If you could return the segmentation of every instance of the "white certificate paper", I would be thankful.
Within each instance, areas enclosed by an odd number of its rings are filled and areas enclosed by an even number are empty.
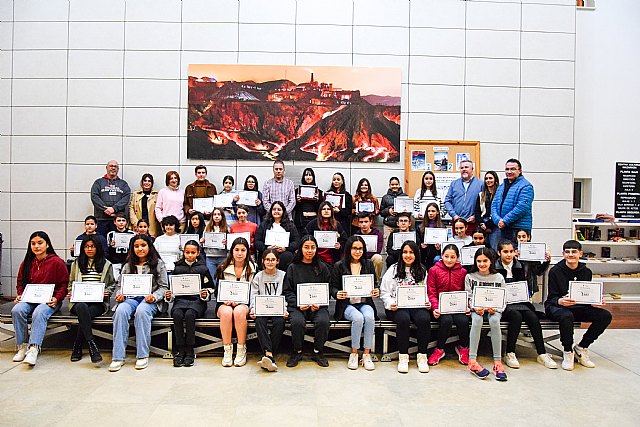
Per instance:
[[[249,206],[256,206],[256,201],[259,197],[257,191],[241,191],[237,194],[239,195],[239,199],[237,203],[237,204],[241,204]]]
[[[443,292],[439,294],[439,300],[438,309],[441,314],[448,314],[465,313],[468,308],[468,293],[465,291],[454,291],[452,292]]]
[[[396,290],[396,303],[398,308],[426,308],[427,296],[427,286],[398,286]]]
[[[335,231],[319,231],[314,231],[314,236],[318,244],[318,248],[335,248],[335,244],[337,243],[338,239],[338,233]]]
[[[243,232],[239,233],[228,233],[227,236],[227,249],[230,250],[232,246],[233,243],[236,239],[241,237],[245,239],[250,246],[251,242],[250,237],[250,232]]]
[[[224,246],[223,241],[226,237],[226,233],[216,232],[205,232],[204,235],[205,240],[204,245],[205,248],[225,249],[225,244]]]
[[[130,241],[134,236],[134,234],[130,233],[123,233],[115,232],[114,235],[115,248],[123,248],[128,250]]]
[[[325,193],[325,201],[329,202],[333,207],[343,208],[345,207],[345,203],[344,199],[345,195],[336,193],[328,192],[329,193]]]
[[[200,244],[200,238],[198,234],[181,234],[180,237],[180,245],[184,251],[185,246],[188,241],[193,240]]]
[[[300,185],[299,190],[299,194],[302,199],[312,200],[316,199],[317,195],[317,186]]]
[[[529,302],[530,298],[528,285],[526,281],[519,281],[517,282],[513,282],[505,285],[506,293],[506,303],[511,304],[525,302]]]
[[[413,212],[414,202],[412,198],[399,196],[394,199],[394,205],[393,209],[396,214],[402,212],[409,212],[409,213]]]
[[[374,212],[375,210],[375,206],[374,202],[357,202],[357,211],[358,213],[363,212]]]
[[[286,308],[286,302],[284,296],[261,295],[255,295],[255,301],[254,312],[255,316],[284,316]]]
[[[207,197],[203,198],[193,198],[193,210],[203,213],[208,212],[212,212],[214,205],[214,197]]]
[[[220,280],[218,283],[217,302],[234,302],[240,304],[249,304],[250,282],[238,281]]]
[[[571,281],[569,283],[569,299],[573,299],[578,304],[602,304],[603,293],[602,282]]]
[[[439,244],[447,240],[448,236],[448,228],[425,228],[425,234],[423,243],[430,244]]]
[[[36,303],[38,304],[43,303],[49,303],[51,300],[54,292],[55,284],[27,284],[22,294],[21,298],[21,302]]]
[[[377,252],[378,238],[378,236],[374,234],[365,235],[361,234],[357,234],[355,235],[360,237],[364,240],[366,248],[366,252]]]
[[[329,283],[301,283],[297,285],[297,300],[298,306],[314,305],[319,306],[329,306]]]
[[[416,214],[416,216],[420,214],[423,215],[423,218],[426,217],[426,212],[425,212],[429,203],[431,203],[433,202],[423,201],[419,204],[418,212],[414,213]],[[440,241],[436,242],[439,243],[439,242]]]
[[[415,242],[416,240],[416,236],[415,232],[411,231],[413,232],[395,232],[393,235],[393,244],[392,249],[396,250],[401,248],[402,244],[406,241],[411,241]],[[415,255],[418,256],[418,254]]]
[[[475,254],[478,249],[486,247],[483,244],[478,246],[463,246],[460,250],[460,261],[462,265],[474,265],[474,260]]]
[[[371,293],[374,288],[374,274],[365,274],[363,275],[346,275],[342,276],[342,284],[343,290],[347,292],[349,298],[356,297],[371,297]]]
[[[72,285],[71,297],[70,302],[76,303],[79,302],[103,302],[104,300],[105,283],[89,282],[81,282],[75,281]]]
[[[75,240],[74,243],[74,256],[77,257],[80,255],[81,249],[81,245],[83,240]]]
[[[475,286],[473,289],[471,306],[474,308],[492,308],[498,310],[502,310],[506,304],[506,289],[501,287],[485,286]]]
[[[236,194],[234,193],[226,193],[222,194],[219,194],[215,196],[214,195],[214,199],[213,203],[214,207],[219,207],[223,208],[228,207],[232,207],[233,203],[233,198],[234,198]]]
[[[169,277],[170,287],[171,291],[174,296],[185,295],[199,295],[201,288],[201,278],[199,274],[185,274],[183,275],[170,275]]]
[[[121,274],[121,288],[120,292],[125,296],[135,297],[136,296],[145,296],[151,294],[152,290],[152,282],[153,274]]]
[[[268,246],[277,246],[285,248],[289,247],[290,232],[283,232],[272,230],[267,230],[265,237],[265,244],[268,248]]]
[[[542,262],[546,261],[546,244],[544,243],[520,242],[518,249],[520,253],[518,260],[523,261],[538,261]]]

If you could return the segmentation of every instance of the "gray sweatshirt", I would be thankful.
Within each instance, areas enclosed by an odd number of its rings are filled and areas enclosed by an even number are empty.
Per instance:
[[[283,285],[285,276],[285,272],[278,269],[275,275],[266,274],[264,270],[257,273],[251,283],[250,309],[255,308],[255,295],[265,295],[278,296],[282,295]]]

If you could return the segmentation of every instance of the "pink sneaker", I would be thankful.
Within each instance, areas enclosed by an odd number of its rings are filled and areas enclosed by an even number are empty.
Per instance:
[[[458,354],[459,358],[458,358],[460,363],[464,365],[468,365],[469,363],[469,349],[468,347],[464,347],[464,348],[459,345],[458,344],[455,348],[457,354]]]
[[[445,351],[441,349],[437,348],[436,347],[434,351],[432,354],[428,359],[428,364],[432,366],[437,365],[441,359],[445,356]]]

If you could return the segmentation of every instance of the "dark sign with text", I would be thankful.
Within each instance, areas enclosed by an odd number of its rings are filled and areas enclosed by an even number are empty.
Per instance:
[[[640,163],[626,163],[616,162],[616,169],[615,196],[615,218],[640,219]]]

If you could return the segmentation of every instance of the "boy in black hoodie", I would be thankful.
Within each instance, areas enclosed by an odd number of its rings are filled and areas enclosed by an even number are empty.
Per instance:
[[[382,216],[384,225],[383,234],[384,241],[383,244],[383,248],[387,248],[387,243],[390,234],[398,228],[397,223],[398,213],[394,211],[394,201],[399,196],[408,197],[406,193],[403,192],[399,178],[394,176],[389,179],[389,188],[386,195],[383,196],[380,207],[380,215]]]
[[[562,364],[562,368],[566,370],[572,370],[574,366],[574,358],[583,366],[592,368],[596,365],[589,359],[588,346],[596,340],[605,330],[612,320],[611,313],[604,309],[602,305],[591,305],[579,304],[568,298],[569,281],[592,281],[592,272],[584,263],[578,262],[583,255],[581,244],[575,240],[569,240],[563,244],[563,259],[549,271],[548,295],[544,305],[547,316],[552,320],[559,322],[561,341],[564,348],[564,356]],[[573,346],[573,321],[591,323],[578,345]]]

